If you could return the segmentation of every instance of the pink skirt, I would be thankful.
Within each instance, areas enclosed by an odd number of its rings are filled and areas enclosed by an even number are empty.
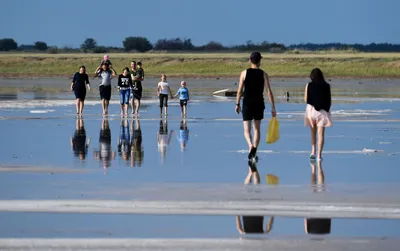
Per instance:
[[[305,126],[310,126],[310,120],[315,121],[315,123],[317,126],[318,127],[331,127],[332,125],[331,114],[327,112],[324,110],[317,111],[314,107],[308,104],[307,105],[305,115]]]

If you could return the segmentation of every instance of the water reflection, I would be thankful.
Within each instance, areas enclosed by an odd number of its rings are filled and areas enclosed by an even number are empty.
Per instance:
[[[331,218],[306,218],[304,221],[304,226],[306,234],[319,234],[317,235],[329,234],[331,231]],[[311,184],[314,192],[324,192],[325,177],[324,174],[321,161],[316,162],[310,162],[311,168]]]
[[[189,139],[189,131],[187,125],[186,119],[182,119],[184,120],[181,120],[180,125],[178,137],[178,140],[180,144],[181,150],[182,152],[185,151],[187,144],[187,143]]]
[[[157,139],[158,143],[158,150],[161,154],[161,161],[163,164],[166,156],[166,154],[167,148],[170,143],[173,130],[169,131],[168,130],[168,122],[165,118],[164,122],[162,119],[160,121]]]
[[[140,167],[142,164],[144,160],[144,151],[142,145],[142,131],[140,125],[140,121],[137,117],[136,120],[132,118],[131,126],[132,130],[131,153],[131,167],[135,167],[136,166]]]
[[[103,117],[99,138],[99,150],[94,149],[94,159],[100,161],[105,169],[111,166],[111,160],[114,160],[115,158],[116,153],[112,151],[111,142],[111,132],[108,119],[104,118]]]
[[[269,218],[264,230],[264,216],[236,216],[236,228],[240,234],[267,234],[272,230],[274,221],[274,216],[269,217]],[[256,185],[260,184],[260,175],[256,165],[256,163],[249,161],[248,165],[249,170],[243,184],[248,185],[252,184]],[[268,184],[268,178],[267,181]]]
[[[86,131],[84,125],[84,121],[82,117],[80,117],[76,119],[76,121],[75,132],[73,137],[71,137],[70,141],[72,149],[73,152],[75,157],[81,159],[79,160],[84,160],[86,157],[90,143],[90,138],[87,139],[86,135]]]
[[[119,133],[117,149],[118,153],[122,158],[125,161],[129,161],[131,152],[131,147],[130,142],[131,144],[130,138],[130,134],[129,121],[126,119],[122,119],[120,125],[120,133]]]

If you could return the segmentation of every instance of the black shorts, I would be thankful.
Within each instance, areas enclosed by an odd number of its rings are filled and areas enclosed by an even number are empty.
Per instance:
[[[165,104],[165,107],[168,107],[168,94],[159,94],[160,108],[162,108]]]
[[[86,88],[74,88],[74,92],[76,99],[81,99],[79,100],[84,101],[86,96]]]
[[[100,98],[100,99],[104,99],[109,101],[111,98],[111,85],[106,86],[102,85],[103,86],[99,86]]]
[[[260,120],[261,120],[264,118],[264,114],[265,106],[262,102],[262,104],[254,105],[250,105],[244,104],[243,103],[242,112],[243,121]]]
[[[188,100],[186,99],[182,100],[180,100],[180,105],[181,107],[186,106],[187,106],[187,104]]]

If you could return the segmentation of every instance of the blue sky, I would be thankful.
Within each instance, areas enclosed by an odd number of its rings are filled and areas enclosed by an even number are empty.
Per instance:
[[[44,41],[49,45],[78,47],[88,37],[95,38],[99,45],[112,46],[121,46],[124,38],[130,36],[146,36],[152,43],[161,38],[191,38],[194,45],[201,45],[211,40],[217,41],[227,45],[240,44],[250,40],[254,42],[268,41],[282,43],[286,45],[305,42],[320,43],[334,42],[351,43],[365,43],[378,42],[400,43],[400,34],[398,26],[400,22],[400,1],[396,0],[243,0],[127,0],[66,0],[2,0],[1,5],[0,26],[0,38],[12,37],[20,44],[31,44],[37,41]]]

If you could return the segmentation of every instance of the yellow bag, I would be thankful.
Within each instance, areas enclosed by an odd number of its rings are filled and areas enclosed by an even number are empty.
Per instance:
[[[268,127],[267,134],[266,143],[271,144],[275,142],[280,138],[279,127],[279,123],[276,117],[272,117],[272,119],[271,119]]]

